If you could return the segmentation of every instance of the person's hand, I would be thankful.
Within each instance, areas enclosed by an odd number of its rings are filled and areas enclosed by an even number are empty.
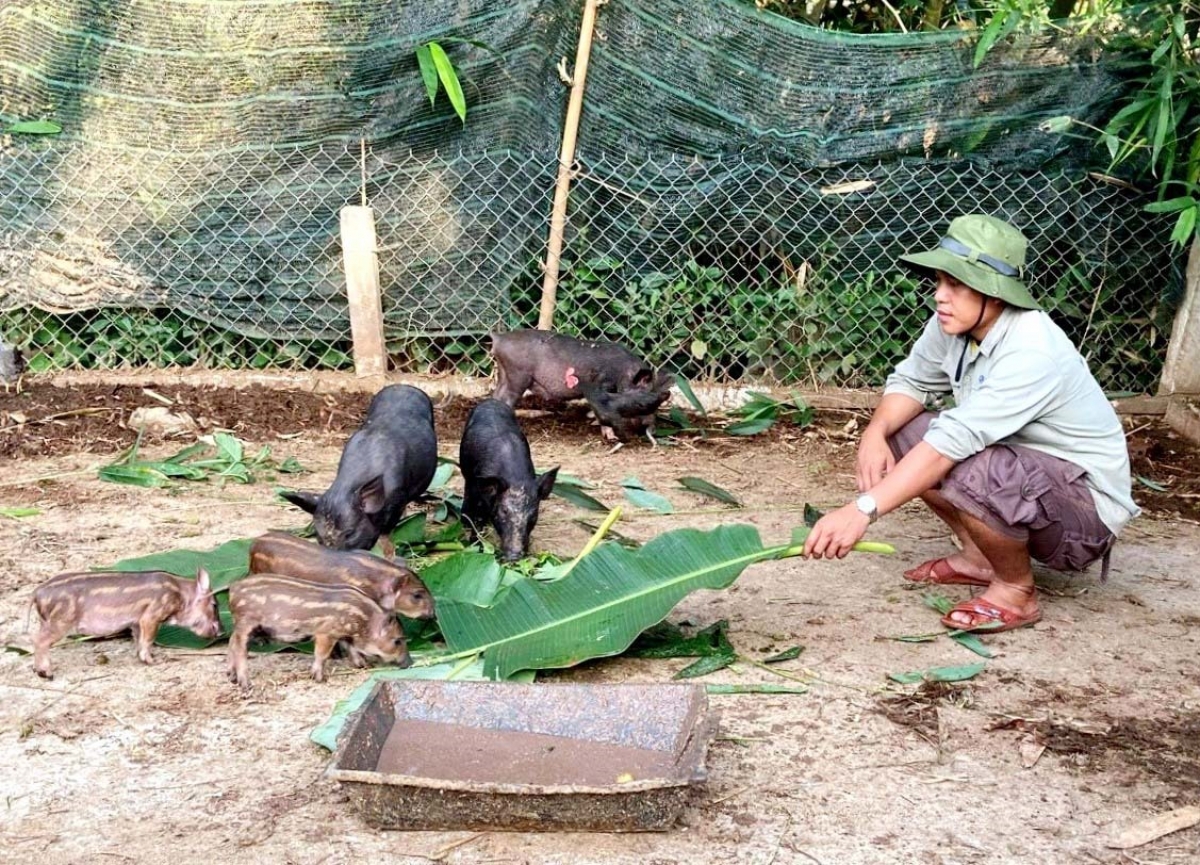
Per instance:
[[[857,487],[860,492],[867,492],[879,483],[887,473],[894,468],[896,461],[884,435],[874,433],[868,428],[862,436],[857,453],[856,474]]]
[[[813,558],[844,558],[858,541],[862,539],[870,522],[869,517],[858,510],[852,502],[825,515],[811,529],[804,546],[804,555]]]

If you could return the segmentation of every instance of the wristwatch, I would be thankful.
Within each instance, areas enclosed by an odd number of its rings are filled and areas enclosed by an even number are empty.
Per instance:
[[[863,494],[856,499],[854,504],[857,510],[869,518],[869,524],[874,523],[879,517],[877,502],[871,494]]]

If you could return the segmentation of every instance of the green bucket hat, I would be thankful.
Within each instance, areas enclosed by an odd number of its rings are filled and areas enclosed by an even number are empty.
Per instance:
[[[921,271],[939,270],[949,274],[964,284],[987,296],[998,298],[1016,307],[1030,309],[1041,309],[1021,279],[1026,258],[1027,240],[1019,230],[1002,220],[983,214],[957,216],[950,224],[948,231],[934,250],[902,255],[899,261]]]

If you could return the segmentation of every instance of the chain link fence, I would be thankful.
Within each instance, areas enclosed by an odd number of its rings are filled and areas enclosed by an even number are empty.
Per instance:
[[[387,349],[395,371],[487,374],[488,331],[532,326],[537,320],[566,84],[559,79],[581,33],[579,0],[367,0],[248,3],[208,0],[162,5],[12,0],[0,4],[0,127],[29,118],[52,118],[65,129],[60,138],[0,137],[0,335],[24,349],[32,369],[174,367],[346,369],[352,365],[338,211],[365,200],[375,208]],[[878,385],[929,316],[929,290],[894,263],[901,252],[935,243],[953,215],[977,210],[1008,217],[1031,238],[1030,280],[1110,391],[1153,391],[1182,281],[1181,257],[1168,246],[1169,218],[1145,215],[1143,196],[1087,173],[1092,144],[1043,122],[1057,116],[1100,124],[1129,85],[1125,62],[1090,36],[1055,32],[1011,37],[974,63],[975,35],[954,31],[859,37],[801,26],[732,0],[625,0],[604,5],[596,26],[569,211],[556,322],[561,331],[625,342],[654,363],[696,379],[809,387]],[[451,53],[471,110],[461,123],[444,96],[428,100],[415,52],[434,39]]]
[[[338,224],[339,208],[366,199],[376,211],[386,338],[393,370],[488,374],[487,332],[536,324],[555,164],[547,157],[503,153],[469,156],[384,158],[350,144],[196,157],[58,144],[8,149],[0,185],[0,333],[24,349],[33,369],[189,366],[236,368],[349,368],[351,350]],[[970,165],[882,164],[816,170],[733,156],[722,159],[582,158],[574,174],[555,325],[561,331],[623,342],[655,364],[696,379],[817,387],[879,385],[930,315],[930,289],[895,264],[900,252],[934,245],[951,218],[963,212],[992,212],[1021,226],[1031,241],[1029,281],[1110,391],[1153,391],[1182,280],[1182,258],[1168,246],[1165,218],[1142,213],[1143,198],[1104,179],[1066,171],[1020,173]]]

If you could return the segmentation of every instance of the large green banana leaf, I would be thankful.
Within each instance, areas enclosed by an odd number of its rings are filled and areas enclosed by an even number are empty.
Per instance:
[[[764,548],[756,528],[746,525],[728,525],[709,531],[686,529],[667,532],[634,551],[609,541],[581,560],[566,578],[546,583],[529,580],[516,583],[488,609],[455,600],[439,600],[438,620],[452,656],[466,657],[473,653],[483,653],[485,677],[504,680],[519,670],[567,667],[592,658],[622,653],[643,630],[663,620],[681,599],[696,589],[725,589],[752,563],[798,553],[800,548],[785,546]]]

